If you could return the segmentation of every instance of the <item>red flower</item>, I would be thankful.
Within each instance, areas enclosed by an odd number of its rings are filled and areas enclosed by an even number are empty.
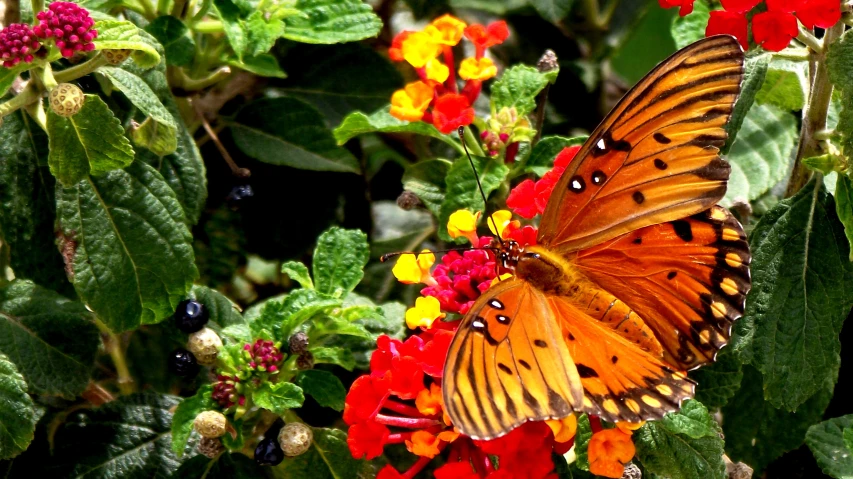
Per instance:
[[[436,286],[428,286],[420,291],[424,296],[433,296],[439,300],[443,311],[465,314],[477,298],[491,285],[491,281],[495,278],[495,262],[490,253],[484,250],[467,250],[461,253],[452,251],[443,256],[440,264],[436,266],[433,275],[437,282]],[[485,245],[490,242],[485,238]]]
[[[36,18],[40,21],[33,29],[36,35],[41,38],[55,38],[57,48],[59,48],[63,57],[71,57],[75,52],[84,51],[91,51],[95,48],[93,41],[97,36],[97,31],[93,29],[94,21],[87,10],[72,2],[52,2],[46,11],[39,12]]]
[[[343,419],[347,424],[352,425],[365,421],[371,420],[379,410],[382,403],[388,396],[387,382],[375,379],[369,375],[363,375],[354,381],[346,397]]]
[[[454,462],[452,463],[448,463],[434,471],[434,475],[435,479],[478,479],[481,477],[472,468],[468,462]]]
[[[748,21],[746,17],[743,13],[737,13],[726,11],[712,11],[705,31],[707,37],[720,34],[728,34],[736,37],[744,50],[748,49]]]
[[[11,24],[0,31],[0,59],[3,63],[3,66],[9,68],[13,67],[22,61],[26,63],[30,63],[34,60],[34,55],[41,47],[36,36],[30,26],[26,24]]]
[[[792,39],[798,35],[798,26],[796,18],[791,13],[787,13],[783,11],[772,11],[772,10],[755,15],[752,19],[752,27],[753,37],[756,43],[761,45],[765,49],[769,51],[781,51],[789,44]]]
[[[788,13],[792,13],[797,10],[802,6],[803,6],[810,1],[798,0],[766,0],[767,9],[770,11],[783,12]]]
[[[403,399],[415,399],[420,391],[424,388],[424,373],[415,358],[411,356],[403,356],[392,359],[391,383],[390,389],[391,393]]]
[[[501,438],[489,441],[474,441],[487,454],[497,455],[500,469],[512,473],[512,477],[520,479],[542,479],[557,476],[552,474],[554,466],[551,456],[554,444],[553,433],[545,422],[528,422],[517,428]]]
[[[368,460],[375,458],[381,455],[390,433],[389,429],[383,425],[371,421],[351,425],[348,431],[347,443],[353,457],[359,459],[364,457]]]
[[[474,111],[471,107],[468,99],[462,95],[449,93],[439,97],[435,102],[432,113],[433,115],[433,122],[437,129],[443,133],[447,134],[452,132],[460,126],[466,126],[472,123],[474,118]]]
[[[797,18],[801,21],[805,28],[811,29],[815,27],[828,28],[834,25],[840,20],[841,16],[840,2],[837,0],[809,0],[802,5],[796,12]]]
[[[391,60],[398,62],[404,61],[404,57],[402,51],[402,44],[405,39],[412,33],[412,31],[404,30],[396,35],[393,40],[392,45],[389,49],[388,53]]]
[[[539,181],[525,180],[514,188],[507,199],[507,207],[520,216],[529,219],[544,212],[554,187],[570,162],[581,148],[580,146],[571,146],[563,149],[555,159],[553,169],[545,174]]]
[[[443,369],[449,347],[454,335],[454,331],[443,330],[439,330],[434,333],[431,341],[428,341],[425,345],[422,352],[420,364],[423,369],[424,373],[436,378],[442,377],[443,373]]]
[[[693,11],[693,5],[695,0],[658,0],[661,7],[666,9],[674,7],[680,7],[679,15],[683,17],[689,14]]]
[[[407,477],[400,473],[392,466],[386,464],[379,472],[376,477],[376,479],[408,479]]]
[[[725,10],[732,13],[745,13],[749,11],[757,5],[762,0],[722,0],[722,5]]]
[[[520,228],[514,229],[508,234],[509,238],[516,241],[519,245],[524,246],[536,245],[537,243],[538,230],[534,227],[529,225],[526,225]]]
[[[491,23],[485,27],[480,24],[473,24],[467,27],[464,32],[465,37],[469,39],[475,46],[476,50],[476,58],[481,58],[486,48],[498,45],[504,42],[509,37],[509,31],[506,22],[502,20]]]

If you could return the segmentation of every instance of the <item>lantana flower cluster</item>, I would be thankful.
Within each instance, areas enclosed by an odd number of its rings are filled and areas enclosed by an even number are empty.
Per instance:
[[[257,387],[267,382],[272,381],[279,372],[285,356],[280,349],[280,345],[268,340],[258,339],[253,343],[243,345],[240,359],[235,367],[226,367],[227,370],[217,371],[216,378],[211,396],[226,413],[234,413],[237,418],[245,413],[249,406],[247,403],[248,397],[246,388]]]
[[[21,63],[32,63],[36,57],[42,58],[47,55],[47,50],[42,46],[52,41],[60,51],[63,57],[70,57],[77,52],[87,52],[95,49],[94,41],[98,34],[94,27],[94,21],[87,10],[72,2],[54,2],[45,10],[36,14],[38,22],[35,26],[22,23],[12,24],[0,30],[0,60],[5,68],[12,68]]]
[[[408,470],[401,472],[389,465],[380,470],[379,479],[412,478],[437,456],[443,453],[446,463],[434,471],[437,479],[514,478],[557,479],[551,454],[564,454],[573,447],[578,420],[574,414],[560,420],[528,422],[499,438],[488,441],[473,440],[456,431],[444,411],[441,391],[444,362],[458,322],[443,321],[449,315],[464,315],[480,295],[493,284],[508,277],[506,273],[498,279],[494,253],[485,247],[492,245],[495,237],[516,239],[523,246],[535,244],[537,228],[513,218],[512,211],[502,210],[489,215],[487,222],[493,236],[478,236],[477,229],[480,216],[464,209],[451,214],[447,227],[451,238],[467,238],[475,249],[447,252],[438,261],[432,252],[402,255],[392,270],[396,278],[405,284],[423,284],[422,295],[406,313],[406,323],[415,333],[403,341],[381,336],[370,362],[370,373],[356,379],[345,399],[344,421],[350,425],[347,442],[354,458],[377,458],[388,444],[404,444],[410,452],[420,457]],[[618,479],[636,452],[630,434],[641,424],[618,423],[616,428],[605,429],[598,417],[589,417],[593,435],[587,448],[591,473]],[[506,205],[525,221],[542,213],[555,184],[580,147],[567,147],[557,157],[554,168],[537,181],[525,180],[511,191]]]
[[[766,50],[775,52],[783,50],[799,33],[798,21],[805,29],[828,28],[836,24],[841,18],[841,2],[837,0],[764,0],[766,10],[756,14],[749,19],[746,15],[763,0],[721,0],[723,10],[711,11],[705,35],[730,34],[737,38],[745,50],[748,49],[748,27],[751,20],[753,41]],[[693,11],[694,0],[658,0],[663,8],[680,7],[680,16],[686,16]]]
[[[449,134],[459,127],[471,124],[475,116],[472,105],[481,92],[482,82],[496,76],[497,68],[493,61],[485,55],[488,48],[503,43],[510,34],[505,21],[498,21],[485,26],[478,24],[467,25],[464,21],[450,15],[445,15],[436,19],[420,31],[404,31],[395,36],[388,55],[392,60],[400,62],[404,61],[414,67],[420,79],[408,85],[392,94],[390,115],[405,121],[422,121],[433,124],[442,133]],[[453,48],[464,38],[475,46],[475,56],[463,59],[458,66],[458,77],[466,81],[461,91],[457,82]]]

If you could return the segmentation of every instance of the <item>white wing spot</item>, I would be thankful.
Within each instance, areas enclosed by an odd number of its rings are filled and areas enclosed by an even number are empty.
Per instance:
[[[600,139],[596,144],[598,148],[602,150],[606,149],[606,147],[604,139]]]

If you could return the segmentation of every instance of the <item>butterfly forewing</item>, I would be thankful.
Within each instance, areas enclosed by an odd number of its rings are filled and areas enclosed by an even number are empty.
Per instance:
[[[578,374],[565,343],[561,338],[561,327],[551,310],[545,295],[523,280],[511,279],[495,285],[482,295],[463,319],[449,349],[443,377],[443,390],[445,409],[457,430],[475,439],[491,439],[504,434],[526,421],[565,417],[581,406],[582,388]]]
[[[730,167],[718,157],[719,148],[725,143],[726,135],[724,128],[739,92],[743,73],[743,52],[734,37],[718,36],[702,40],[678,52],[661,64],[628,93],[593,133],[570,164],[555,187],[540,224],[539,242],[561,252],[569,252],[593,246],[639,228],[692,215],[710,207],[724,196]]]

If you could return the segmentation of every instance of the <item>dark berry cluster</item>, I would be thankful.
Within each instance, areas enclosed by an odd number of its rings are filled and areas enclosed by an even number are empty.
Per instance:
[[[285,455],[278,442],[278,435],[284,424],[283,420],[279,418],[266,432],[263,439],[259,442],[255,450],[254,457],[256,463],[262,466],[275,466],[279,464],[283,461]]]
[[[244,406],[246,402],[246,397],[242,394],[243,388],[239,378],[235,376],[220,375],[217,376],[217,381],[214,386],[211,396],[222,408],[227,410],[237,405]]]
[[[200,331],[207,323],[209,319],[209,311],[204,305],[197,301],[193,300],[185,300],[179,304],[173,317],[177,328],[183,332],[190,334]],[[199,365],[197,357],[191,352],[185,349],[178,349],[171,354],[169,366],[173,373],[182,377],[193,377],[198,373]]]
[[[248,361],[248,369],[273,374],[278,372],[280,364],[284,357],[280,351],[272,341],[257,339],[254,344],[248,344],[244,345],[244,356]]]
[[[21,62],[29,63],[33,61],[34,57],[40,49],[41,45],[30,26],[25,24],[11,24],[0,31],[0,60],[2,60],[4,67],[10,68],[15,66]]]
[[[63,57],[70,57],[76,52],[85,52],[94,50],[95,46],[93,42],[97,35],[97,31],[93,29],[94,21],[87,10],[72,2],[55,2],[50,5],[48,10],[37,13],[38,24],[32,29],[38,37],[43,39],[54,38],[56,46],[60,50]]]

